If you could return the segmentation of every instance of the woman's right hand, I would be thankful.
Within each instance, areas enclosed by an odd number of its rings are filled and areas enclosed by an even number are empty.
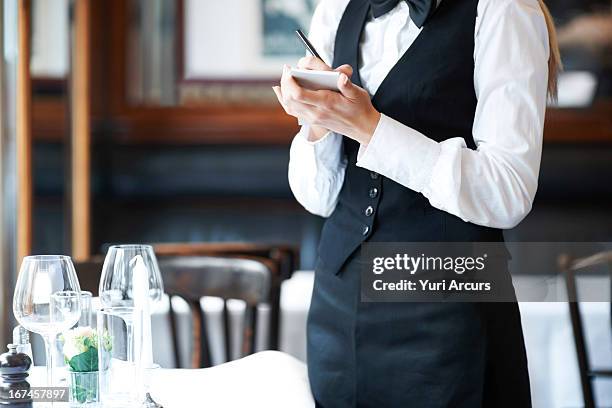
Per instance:
[[[300,104],[300,101],[294,101],[291,96],[292,94],[291,90],[299,86],[293,77],[289,74],[289,69],[285,68],[281,80],[281,85],[272,87],[279,101],[287,113],[295,117],[292,107]],[[331,67],[318,58],[311,56],[307,56],[299,59],[297,67],[301,69],[305,69],[325,71],[332,71]],[[330,130],[317,126],[310,126],[310,132],[308,136],[308,141],[317,141],[326,135]],[[339,72],[343,73],[350,78],[352,76],[353,70],[350,65],[345,64],[333,70]]]

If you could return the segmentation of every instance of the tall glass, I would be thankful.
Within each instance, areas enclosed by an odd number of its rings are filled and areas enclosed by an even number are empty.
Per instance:
[[[77,327],[92,327],[92,304],[93,294],[88,291],[81,291],[80,295],[81,297],[81,316],[77,324]]]
[[[133,343],[134,339],[129,332],[134,312],[134,307],[110,307],[99,310],[97,314],[98,352],[99,370],[100,398],[104,407],[115,407],[136,406],[138,401],[137,369]]]
[[[16,319],[26,329],[41,335],[45,343],[46,361],[47,385],[53,387],[53,347],[57,334],[72,327],[78,322],[81,313],[80,300],[80,288],[76,273],[70,257],[59,255],[26,256],[22,263],[15,289],[13,300],[13,311]]]
[[[56,369],[54,372],[54,381],[59,384],[62,384],[66,382],[68,378],[68,370],[64,358],[64,338],[62,334],[56,337],[54,355],[54,366]],[[91,292],[87,291],[81,291],[80,294],[81,314],[78,323],[72,328],[92,327],[92,300],[93,296]]]
[[[103,308],[111,308],[126,307],[134,309],[133,274],[138,257],[142,257],[144,265],[147,269],[149,286],[148,291],[153,304],[161,300],[164,292],[162,278],[154,251],[151,245],[129,244],[131,245],[119,245],[111,246],[106,255],[102,270],[99,288],[100,301]],[[131,348],[133,344],[133,321],[132,317],[123,316],[126,325],[127,343],[128,347],[127,351],[132,357],[134,352]]]

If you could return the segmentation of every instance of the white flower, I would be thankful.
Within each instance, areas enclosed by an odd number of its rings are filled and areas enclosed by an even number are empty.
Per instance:
[[[85,327],[78,327],[70,331],[73,332],[75,337],[91,337],[95,334],[95,330],[92,328],[87,326]]]
[[[90,327],[79,327],[68,331],[63,334],[63,338],[64,342],[63,347],[63,354],[68,361],[77,355],[87,351],[88,347],[85,343],[85,339],[89,339],[91,345],[91,341],[95,341],[96,331]]]
[[[69,341],[64,344],[63,351],[64,355],[67,360],[70,360],[75,356],[81,353],[81,352],[74,342],[75,341]]]

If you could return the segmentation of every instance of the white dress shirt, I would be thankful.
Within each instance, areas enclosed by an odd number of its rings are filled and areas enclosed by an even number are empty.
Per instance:
[[[477,103],[472,133],[478,150],[470,150],[461,136],[438,143],[425,135],[383,114],[368,145],[360,145],[357,166],[376,172],[425,196],[433,206],[475,224],[498,228],[513,228],[529,213],[537,189],[546,101],[549,50],[546,24],[537,0],[479,0],[474,37],[474,81]],[[296,199],[310,212],[325,217],[331,215],[337,203],[347,164],[341,148],[342,135],[331,132],[316,142],[309,141],[310,126],[304,125],[294,139],[290,149],[289,182]],[[367,20],[361,40],[359,72],[365,89],[373,96],[383,79],[422,31],[410,20],[407,2],[401,1],[392,11],[378,18]],[[313,16],[309,38],[328,65],[333,59],[336,30],[349,0],[322,0]]]

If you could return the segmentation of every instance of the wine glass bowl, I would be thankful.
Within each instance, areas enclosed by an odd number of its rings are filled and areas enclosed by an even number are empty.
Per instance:
[[[72,326],[63,320],[71,320],[70,315],[65,319],[61,319],[59,314],[55,313],[55,320],[51,322],[51,299],[54,294],[68,292],[72,294],[76,308],[72,313],[80,315],[80,307],[79,298],[80,288],[76,273],[70,257],[61,255],[40,255],[36,256],[28,256],[24,258],[17,281],[13,301],[13,310],[15,317],[22,326],[28,330],[46,336],[56,334]]]
[[[164,292],[161,275],[153,248],[149,245],[115,245],[110,247],[106,255],[103,265],[99,288],[99,294],[101,302],[104,307],[134,307],[133,278],[136,257],[141,256],[144,263],[148,271],[149,295],[153,302],[157,302],[161,300]]]
[[[52,384],[52,354],[52,344],[57,334],[68,329],[78,322],[81,313],[80,300],[80,287],[76,273],[70,257],[61,255],[40,255],[25,257],[22,262],[15,289],[13,300],[13,310],[15,318],[26,329],[41,335],[45,343],[48,386]]]

